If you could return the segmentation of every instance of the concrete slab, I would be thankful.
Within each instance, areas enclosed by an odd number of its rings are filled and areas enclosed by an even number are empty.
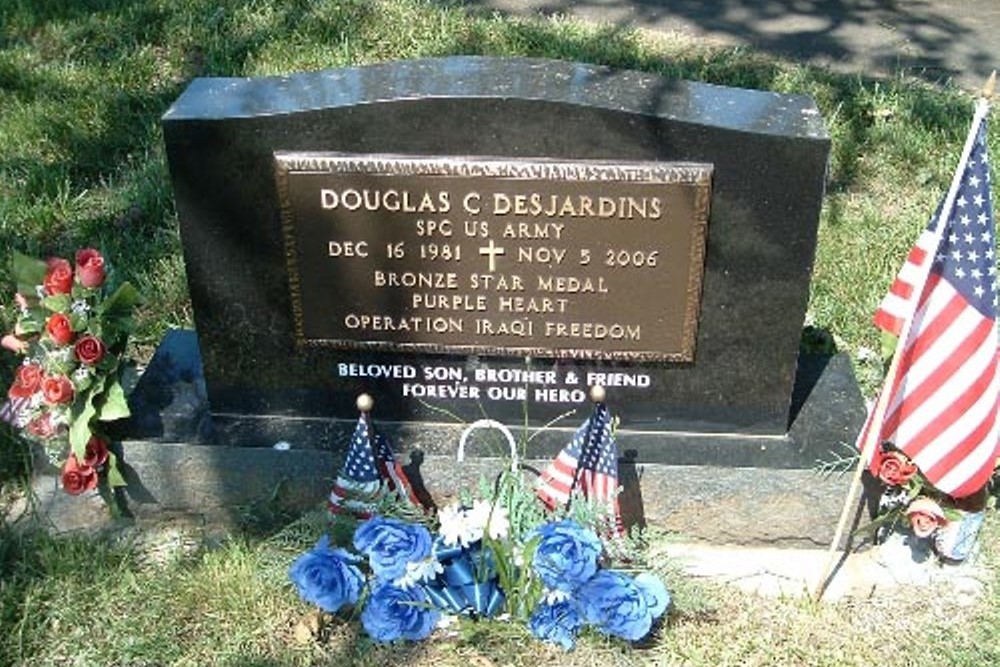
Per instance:
[[[903,588],[943,586],[958,606],[972,605],[985,590],[988,573],[977,554],[960,564],[941,563],[920,541],[908,534],[896,533],[884,544],[859,552],[849,554],[838,566],[825,591],[822,601],[829,602],[896,595]],[[827,551],[823,549],[786,549],[766,547],[739,547],[693,543],[677,543],[666,546],[666,553],[673,563],[689,576],[730,585],[746,592],[769,597],[809,597],[812,593],[827,563]]]
[[[206,507],[196,510],[167,510],[160,506],[134,505],[136,516],[132,519],[111,519],[96,492],[73,498],[56,489],[53,478],[43,477],[36,480],[35,496],[30,503],[23,500],[8,512],[8,521],[21,517],[36,521],[55,533],[79,532],[84,533],[107,532],[133,545],[143,562],[167,562],[222,542],[239,524],[232,508]],[[886,598],[919,589],[946,596],[953,606],[971,607],[984,593],[991,576],[977,549],[967,561],[959,564],[941,563],[929,550],[926,544],[905,533],[896,533],[884,544],[847,555],[837,566],[822,599],[827,603],[874,598]],[[678,571],[691,578],[721,584],[752,595],[781,598],[806,598],[811,595],[827,561],[827,549],[682,542],[668,536],[663,547],[653,546]]]

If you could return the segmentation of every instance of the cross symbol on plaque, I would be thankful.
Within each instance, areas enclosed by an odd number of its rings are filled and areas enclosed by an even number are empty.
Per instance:
[[[495,246],[493,239],[490,239],[488,246],[481,247],[478,254],[490,257],[489,258],[489,271],[493,273],[496,269],[496,255],[505,255],[505,249],[502,247]]]

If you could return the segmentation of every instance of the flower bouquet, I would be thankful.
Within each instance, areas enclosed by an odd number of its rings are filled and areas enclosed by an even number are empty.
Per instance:
[[[604,565],[606,552],[597,532],[572,518],[551,519],[521,533],[510,528],[508,509],[479,500],[470,507],[452,505],[440,510],[435,531],[425,525],[391,517],[375,516],[357,525],[350,549],[332,547],[325,534],[313,549],[300,556],[291,566],[290,577],[303,599],[332,614],[347,608],[359,609],[363,628],[375,642],[426,639],[446,615],[484,618],[507,617],[527,624],[534,636],[571,650],[579,633],[586,625],[604,634],[634,641],[644,638],[667,609],[671,598],[660,578],[646,572],[633,575]]]
[[[2,346],[24,358],[8,391],[13,424],[43,445],[50,461],[61,466],[63,490],[73,495],[97,488],[110,501],[109,489],[125,484],[101,428],[102,424],[129,416],[129,410],[121,383],[122,359],[132,325],[132,315],[140,297],[128,282],[117,284],[100,251],[86,247],[75,254],[75,265],[60,257],[41,261],[15,252],[12,265],[18,288],[14,298],[19,310],[13,333],[2,337]]]
[[[882,490],[875,522],[877,540],[882,541],[901,523],[907,524],[916,539],[926,540],[941,558],[951,561],[963,561],[970,555],[983,521],[988,497],[985,489],[971,497],[958,500],[942,493],[931,484],[906,454],[885,442],[875,456],[871,469],[881,484]]]
[[[623,568],[636,569],[637,552],[633,538],[609,527],[617,526],[616,503],[595,502],[579,489],[570,489],[570,502],[554,510],[546,508],[545,495],[528,483],[514,456],[512,464],[492,485],[482,481],[478,490],[430,515],[414,507],[398,483],[381,487],[386,492],[353,529],[348,544],[333,546],[327,534],[291,565],[289,576],[303,599],[328,613],[359,616],[364,631],[376,642],[426,639],[444,620],[501,618],[524,624],[537,639],[571,649],[584,629],[634,642],[646,637],[670,605],[671,597],[660,578],[646,571],[634,575]],[[573,440],[589,440],[606,448],[608,430],[595,429],[588,422]],[[348,455],[348,469],[370,468],[359,464],[358,444],[365,442],[355,437]],[[341,503],[330,507],[338,512],[335,522],[351,521]],[[346,480],[338,478],[335,497],[343,497]],[[363,417],[357,429],[368,437],[369,426]],[[377,468],[375,452],[367,459]]]

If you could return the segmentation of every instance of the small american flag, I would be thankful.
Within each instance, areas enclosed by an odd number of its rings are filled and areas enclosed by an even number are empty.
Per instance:
[[[618,502],[618,459],[617,446],[613,437],[610,413],[605,404],[598,403],[587,421],[579,427],[569,444],[563,449],[542,474],[536,493],[550,510],[569,502],[573,490],[578,490],[589,500],[608,503],[612,508],[616,523],[620,525],[620,512]]]
[[[0,407],[0,421],[4,421],[13,425],[17,425],[17,419],[22,410],[30,404],[30,398],[8,398]]]
[[[363,518],[371,516],[376,502],[385,482],[389,490],[395,490],[415,504],[416,500],[407,477],[395,459],[387,439],[377,434],[373,442],[367,416],[361,415],[354,431],[345,462],[335,481],[329,497],[329,509],[336,513],[351,513]]]
[[[416,506],[420,504],[414,492],[411,484],[400,464],[396,461],[390,444],[387,438],[380,434],[376,434],[375,457],[379,472],[383,480],[387,480],[389,489],[396,492],[401,496],[406,498],[410,503]]]
[[[958,166],[952,202],[942,202],[928,229],[923,232],[875,316],[876,325],[899,336],[907,319],[913,317],[906,340],[900,343],[898,371],[881,390],[889,393],[876,442],[890,442],[910,457],[933,486],[954,497],[965,497],[982,489],[994,469],[998,451],[997,402],[1000,397],[1000,379],[997,372],[997,295],[993,223],[986,141],[985,104],[981,104],[973,123],[964,162]],[[865,442],[873,425],[871,414],[858,442]],[[873,472],[878,464],[877,455],[871,463]]]

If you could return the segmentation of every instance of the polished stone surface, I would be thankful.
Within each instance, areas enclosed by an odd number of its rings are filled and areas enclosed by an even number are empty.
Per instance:
[[[850,380],[833,421],[835,437],[823,437],[826,427],[809,427],[820,438],[805,447],[787,435],[793,416],[793,385],[807,396],[813,383],[797,375],[799,340],[806,306],[830,141],[814,103],[807,97],[717,87],[564,62],[463,57],[404,62],[272,78],[196,80],[162,119],[181,228],[210,409],[217,424],[275,418],[354,418],[354,398],[364,390],[376,395],[378,418],[388,423],[421,424],[453,420],[440,407],[468,420],[486,415],[512,423],[523,423],[525,407],[520,401],[453,404],[404,400],[390,382],[337,376],[337,363],[454,364],[462,367],[648,373],[649,389],[608,388],[609,403],[623,422],[625,448],[634,448],[643,460],[805,466],[815,448],[822,450],[858,426],[861,398]],[[637,364],[470,356],[412,355],[296,348],[281,227],[274,182],[273,152],[280,150],[463,156],[552,157],[571,159],[693,161],[715,165],[701,310],[694,363]],[[527,417],[537,426],[575,407],[574,426],[587,405],[530,403]],[[732,436],[764,439],[763,444],[729,447]]]
[[[624,523],[658,526],[687,538],[721,543],[820,546],[830,543],[849,481],[847,475],[820,476],[811,469],[854,441],[856,421],[863,416],[849,359],[844,354],[831,357],[802,357],[800,377],[809,377],[808,392],[795,394],[794,422],[787,435],[773,436],[622,430],[618,432],[620,501]],[[204,415],[205,407],[190,403],[202,381],[197,339],[192,331],[169,332],[129,399],[133,418],[118,435],[129,510],[138,514],[243,507],[276,502],[291,508],[311,508],[321,504],[345,458],[354,421],[246,415]],[[459,425],[383,421],[378,404],[372,414],[376,429],[391,438],[395,451],[422,499],[439,504],[449,502],[484,476],[493,477],[505,463],[507,446],[496,432],[482,431],[468,441],[469,456],[462,465],[455,461],[461,429]],[[582,417],[577,415],[553,427],[514,431],[519,443],[531,438],[520,452],[528,472],[541,470],[570,438]]]

